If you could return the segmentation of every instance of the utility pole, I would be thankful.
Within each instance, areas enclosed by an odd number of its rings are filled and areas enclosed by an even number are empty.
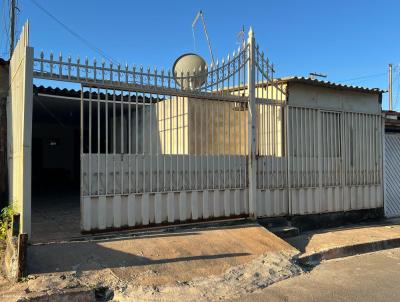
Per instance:
[[[392,91],[392,64],[389,64],[389,111],[392,111],[393,109]]]
[[[15,16],[16,0],[11,0],[10,3],[10,46],[9,50],[10,54],[10,60],[14,50],[15,28]]]

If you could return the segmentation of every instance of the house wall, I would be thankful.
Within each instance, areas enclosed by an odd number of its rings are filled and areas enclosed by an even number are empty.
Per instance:
[[[125,153],[129,153],[129,143],[131,148],[130,153],[133,154],[153,154],[162,153],[161,144],[161,139],[159,125],[157,118],[157,110],[156,105],[149,106],[147,105],[143,106],[141,105],[136,109],[134,105],[132,105],[130,119],[130,134],[129,131],[129,112],[127,106],[125,106],[123,116],[122,118],[120,112],[115,118],[115,124],[113,115],[109,116],[108,125],[109,125],[108,134],[108,151],[110,154],[114,152],[113,147],[114,143],[113,138],[115,125],[115,154]],[[101,118],[101,123],[105,123],[105,119]],[[123,137],[123,142],[121,145],[121,137]],[[104,140],[105,135],[103,135],[102,140]],[[105,153],[104,149],[101,153]],[[96,131],[94,134],[97,135]]]
[[[220,154],[239,155],[243,155],[247,154],[247,111],[243,111],[235,110],[235,103],[231,102],[216,101],[196,99],[190,99],[188,108],[189,112],[189,148],[190,154],[203,154],[216,155]]]
[[[364,113],[379,114],[381,113],[381,105],[379,101],[379,93],[374,94],[357,91],[342,90],[333,88],[309,85],[301,83],[289,83],[289,89],[288,104],[294,106],[303,106],[321,109],[332,110],[339,110]]]
[[[382,127],[380,97],[379,92],[375,94],[308,85],[300,83],[289,83],[288,105],[290,106],[288,126],[290,130],[289,143],[289,151],[291,155],[289,159],[289,165],[291,172],[290,180],[293,187],[290,191],[290,200],[292,214],[307,214],[383,207],[382,172]]]
[[[156,133],[152,136],[153,144],[159,143],[163,154],[202,154],[215,155],[219,154],[240,155],[247,154],[247,124],[248,111],[240,109],[237,103],[190,98],[183,97],[164,100],[154,105],[158,123],[158,138]],[[280,106],[261,104],[257,106],[258,126],[257,130],[259,155],[267,155],[283,156],[283,110]]]
[[[156,126],[158,127],[151,137],[152,141],[160,145],[159,149],[161,154],[188,154],[190,149],[190,144],[188,141],[190,128],[189,125],[189,102],[187,97],[174,97],[159,102],[152,106],[155,116],[151,117],[155,121],[157,121]]]
[[[31,229],[31,163],[32,119],[32,97],[33,75],[33,48],[28,47],[28,36],[29,28],[27,22],[24,27],[11,59],[10,68],[10,81],[9,100],[7,103],[7,120],[8,126],[7,140],[9,159],[9,180],[10,200],[15,211],[20,213],[21,231],[27,233],[30,237]]]
[[[107,160],[100,157],[84,155],[83,162],[90,162],[94,173],[84,167],[83,222],[85,230],[100,228],[142,224],[209,217],[198,214],[197,201],[191,205],[191,198],[207,200],[212,187],[214,218],[231,212],[229,205],[232,189],[247,194],[247,110],[237,111],[236,103],[181,97],[173,97],[147,107],[145,113],[145,123],[138,121],[139,132],[145,134],[142,138],[151,142],[152,146],[160,142],[159,150],[148,149],[150,154],[116,156]],[[268,97],[258,90],[257,109],[257,216],[300,215],[382,207],[383,202],[380,176],[381,166],[379,162],[382,156],[378,148],[373,150],[369,146],[380,146],[380,134],[379,95],[342,91],[328,88],[310,87],[303,85],[289,93],[289,106],[285,106],[285,99],[271,103],[272,95]],[[358,104],[363,113],[331,112],[336,111],[355,111]],[[228,206],[224,214],[218,204],[223,201]],[[176,219],[177,208],[183,216]],[[107,215],[108,223],[104,220],[105,212],[114,214]],[[286,139],[285,134],[286,125],[290,133]],[[109,191],[116,195],[108,197]],[[202,205],[211,205],[206,200]],[[244,213],[249,213],[245,204]],[[149,119],[156,121],[156,127]],[[102,175],[108,175],[107,181]]]

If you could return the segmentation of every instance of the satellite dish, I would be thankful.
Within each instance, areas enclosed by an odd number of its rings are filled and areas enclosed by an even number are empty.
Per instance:
[[[196,54],[192,53],[188,53],[180,56],[175,62],[172,69],[175,80],[178,86],[186,90],[186,89],[191,90],[199,88],[206,82],[207,78],[207,65],[204,59],[200,56]],[[194,72],[196,74],[194,77]],[[183,78],[181,77],[183,73]]]

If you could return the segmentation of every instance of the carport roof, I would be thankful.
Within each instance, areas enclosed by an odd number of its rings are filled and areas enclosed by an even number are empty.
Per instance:
[[[42,94],[52,96],[64,97],[69,98],[79,98],[80,100],[81,94],[81,90],[70,89],[62,88],[64,89],[59,88],[55,88],[48,86],[46,87],[42,85],[41,86],[33,85],[33,91],[35,95]],[[90,98],[89,91],[84,91],[83,96],[86,99]],[[97,92],[92,91],[92,99],[97,99]],[[105,93],[100,92],[100,99],[103,100],[105,99]],[[113,98],[114,94],[108,93],[108,99],[110,100]],[[150,97],[145,97],[145,103],[150,103]],[[157,97],[153,97],[151,101],[153,103],[157,102]],[[139,95],[138,99],[142,103],[143,96]],[[124,101],[128,99],[128,95],[124,93]],[[116,93],[115,96],[116,98],[120,98],[121,94]],[[135,97],[131,94],[133,99]],[[163,99],[158,99],[160,101]]]
[[[368,93],[377,93],[381,94],[385,92],[387,92],[386,91],[379,88],[371,88],[360,86],[356,86],[343,84],[336,82],[327,81],[306,77],[290,76],[288,77],[284,77],[277,79],[278,82],[285,83],[301,83],[310,85],[317,86],[332,88],[345,90],[349,90]]]
[[[9,61],[7,60],[3,60],[5,59],[0,58],[0,65],[9,65]]]

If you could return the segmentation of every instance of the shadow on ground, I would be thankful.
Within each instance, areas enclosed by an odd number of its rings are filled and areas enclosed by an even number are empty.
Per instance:
[[[28,247],[28,270],[30,274],[36,274],[77,271],[94,271],[106,268],[137,269],[143,270],[144,265],[153,268],[162,266],[168,268],[187,265],[201,271],[216,269],[211,266],[221,264],[225,268],[248,261],[252,259],[277,245],[259,225],[248,224],[246,225],[228,226],[216,228],[177,230],[173,232],[156,232],[140,234],[124,234],[132,237],[100,239],[90,241],[60,242],[32,245]]]
[[[171,258],[153,259],[135,254],[123,252],[102,246],[102,242],[77,242],[68,244],[58,243],[49,245],[33,246],[29,247],[28,260],[28,270],[31,274],[76,271],[88,271],[97,270],[105,268],[129,267],[136,266],[157,265],[185,261],[209,260],[222,258],[246,256],[251,255],[248,253],[227,253],[191,256],[187,256]]]

